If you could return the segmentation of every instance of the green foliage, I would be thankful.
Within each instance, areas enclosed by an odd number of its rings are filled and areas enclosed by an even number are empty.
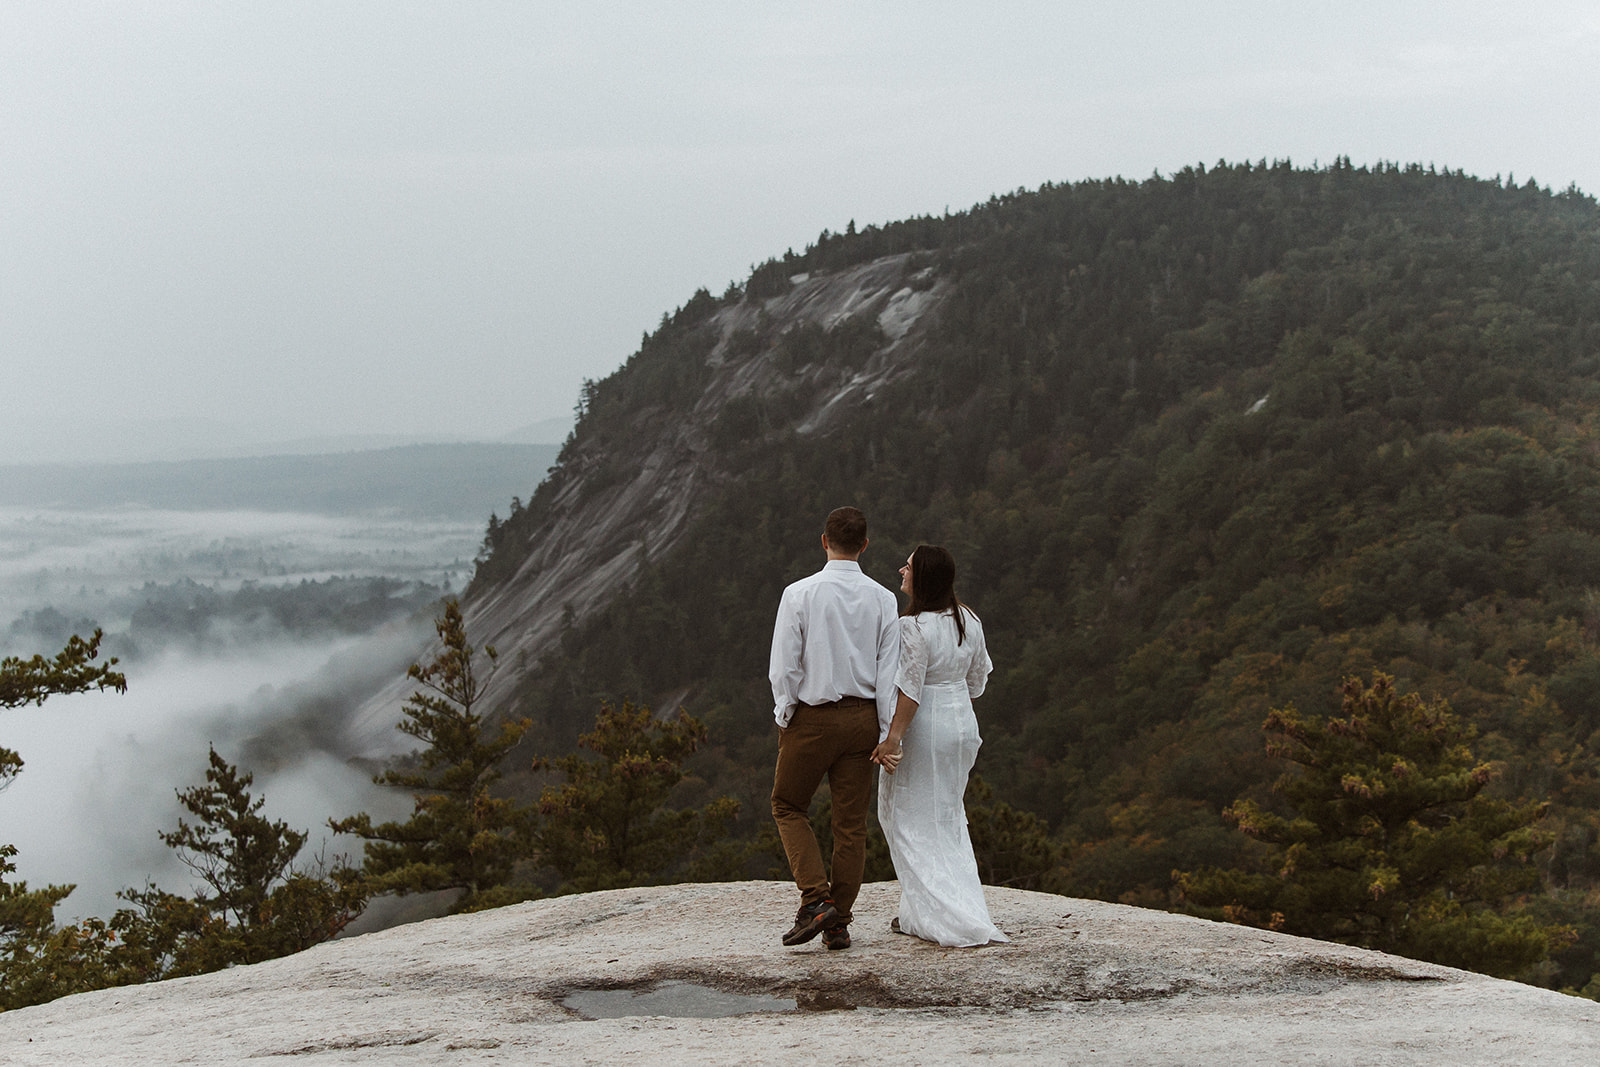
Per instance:
[[[103,985],[104,958],[113,940],[103,923],[97,921],[57,927],[53,910],[75,887],[68,885],[29,890],[25,882],[7,880],[16,869],[12,859],[18,852],[11,844],[0,844],[0,1011],[39,1003]],[[102,633],[97,628],[87,642],[74,633],[57,656],[7,657],[0,661],[0,708],[17,708],[29,704],[42,705],[49,696],[107,689],[126,692],[125,675],[113,670],[115,657],[97,664]],[[0,789],[19,773],[24,764],[19,753],[0,746]]]
[[[528,811],[514,799],[494,796],[491,789],[500,777],[498,764],[531,725],[527,720],[504,722],[492,737],[476,707],[492,674],[497,652],[490,646],[481,650],[491,663],[488,674],[479,674],[458,602],[451,599],[435,622],[442,648],[429,664],[412,664],[407,675],[422,686],[407,699],[399,729],[425,743],[411,768],[393,768],[374,778],[377,783],[413,790],[415,807],[409,820],[375,825],[365,813],[329,823],[336,832],[354,834],[366,840],[364,870],[370,891],[403,894],[453,889],[462,891],[453,908],[463,912],[483,905],[487,894],[506,886],[527,846]],[[499,903],[509,899],[499,892],[489,899]]]
[[[874,539],[862,566],[892,588],[896,564],[920,540],[949,546],[963,568],[959,587],[982,617],[997,670],[978,709],[985,740],[979,769],[1006,804],[1044,819],[1065,849],[1064,887],[1072,893],[1167,907],[1173,870],[1247,865],[1254,845],[1220,816],[1241,795],[1264,802],[1277,772],[1256,741],[1269,707],[1336,714],[1342,678],[1383,670],[1403,689],[1441,695],[1478,733],[1478,748],[1502,773],[1485,791],[1509,802],[1550,803],[1542,826],[1555,840],[1533,863],[1563,907],[1592,915],[1600,864],[1600,430],[1600,214],[1593,200],[1412,166],[1354,167],[1342,159],[1323,169],[1252,163],[1192,168],[1142,182],[1089,181],[996,197],[968,212],[822,236],[811,248],[758,267],[739,298],[743,333],[723,337],[706,299],[652,333],[623,371],[590,386],[573,440],[493,556],[508,576],[575,498],[594,491],[584,464],[623,463],[710,411],[707,490],[676,547],[651,559],[628,594],[569,627],[559,650],[520,680],[519,709],[536,720],[541,751],[565,751],[597,701],[686,701],[709,725],[703,773],[743,803],[745,833],[757,834],[774,752],[764,682],[770,616],[784,584],[816,569],[816,524],[842,500],[867,505]],[[898,252],[940,293],[936,329],[919,338],[914,365],[818,433],[798,433],[797,416],[856,361],[872,321],[795,332],[774,301],[796,273],[823,274]],[[721,409],[694,386],[722,342],[722,358],[772,359],[790,375],[776,390]],[[1600,954],[1600,924],[1562,918],[1580,932],[1543,983],[1583,989]]]
[[[718,797],[702,808],[664,809],[673,790],[685,778],[683,763],[706,740],[705,726],[682,711],[668,720],[656,720],[649,708],[624,703],[620,709],[605,704],[597,715],[593,729],[578,739],[598,760],[576,752],[560,758],[535,760],[535,770],[560,770],[566,783],[545,788],[538,804],[542,820],[535,837],[541,861],[558,872],[564,892],[581,892],[682,880],[699,881],[738,878],[744,856],[723,841],[739,807],[731,797]]]
[[[114,657],[96,664],[103,633],[97,628],[87,642],[76,634],[70,637],[64,649],[51,659],[37,654],[28,659],[10,655],[0,661],[0,708],[16,708],[31,704],[42,705],[48,696],[85,692],[91,689],[126,691],[126,680],[123,674],[112,669],[118,661]]]
[[[340,865],[328,872],[282,871],[278,882],[265,896],[256,910],[247,914],[248,925],[234,923],[205,897],[189,898],[148,885],[142,890],[123,890],[120,895],[135,907],[119,909],[109,926],[120,942],[107,956],[107,985],[120,985],[205,973],[234,965],[259,962],[297,953],[334,937],[359,915],[371,895],[358,870]]]
[[[105,960],[115,941],[103,923],[92,921],[58,927],[54,917],[54,907],[73,891],[73,886],[49,886],[40,890],[29,890],[26,883],[5,878],[16,870],[10,858],[17,854],[14,846],[0,844],[0,1011],[42,1003],[59,997],[104,986]]]
[[[97,918],[62,927],[54,923],[54,908],[74,887],[56,886],[30,891],[24,882],[6,883],[15,849],[0,846],[0,1011],[88,990],[209,972],[236,964],[258,962],[296,952],[334,936],[361,912],[368,895],[356,872],[340,865],[325,875],[291,868],[306,836],[259,814],[264,801],[250,796],[251,775],[241,773],[211,749],[205,785],[178,792],[180,802],[197,820],[160,835],[201,879],[208,889],[190,899],[151,886],[118,894],[135,906],[119,910],[108,923]]]
[[[969,831],[981,881],[985,884],[1045,892],[1060,892],[1063,881],[1061,868],[1062,848],[1051,838],[1048,825],[1033,813],[1019,810],[1004,802],[995,800],[990,786],[975,773],[969,779],[964,799]]]
[[[1291,760],[1301,769],[1282,776],[1274,787],[1291,811],[1277,815],[1246,797],[1224,812],[1247,835],[1270,846],[1269,873],[1215,870],[1177,874],[1184,898],[1203,908],[1221,909],[1227,918],[1509,977],[1522,973],[1566,940],[1566,931],[1504,910],[1541,884],[1530,858],[1551,841],[1533,827],[1547,807],[1537,803],[1517,804],[1481,795],[1493,772],[1470,751],[1474,731],[1451,712],[1446,701],[1396,693],[1391,677],[1379,673],[1369,688],[1353,677],[1343,687],[1342,718],[1303,717],[1292,705],[1272,710],[1265,721],[1269,754]]]
[[[205,776],[206,784],[177,792],[180,803],[199,821],[193,825],[180,818],[177,830],[158,834],[164,843],[179,851],[184,862],[210,889],[209,896],[203,893],[195,899],[246,931],[257,925],[272,885],[278,881],[306,841],[306,833],[291,831],[283,821],[270,821],[260,814],[265,798],[252,798],[248,791],[254,777],[227,763],[212,747]]]
[[[109,925],[118,942],[113,952],[107,954],[106,968],[98,984],[105,987],[148,982],[212,972],[246,960],[247,944],[240,930],[201,900],[164,891],[150,882],[141,890],[125,889],[118,894],[133,907],[119,908]]]
[[[1527,916],[1543,925],[1567,928],[1573,932],[1568,944],[1555,946],[1549,959],[1536,967],[1534,973],[1523,979],[1567,993],[1600,1000],[1600,891],[1556,887],[1529,901],[1524,912]]]
[[[308,835],[260,814],[266,800],[249,794],[253,776],[228,763],[212,747],[204,784],[178,792],[178,800],[196,821],[179,820],[177,830],[159,834],[206,887],[190,899],[151,886],[118,894],[135,906],[117,911],[110,925],[122,942],[108,956],[107,985],[204,973],[234,964],[259,962],[297,952],[335,936],[364,909],[368,893],[357,872],[339,863],[326,875],[292,869]]]

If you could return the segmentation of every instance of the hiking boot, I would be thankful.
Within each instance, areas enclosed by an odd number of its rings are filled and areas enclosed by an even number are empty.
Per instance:
[[[850,948],[851,942],[847,924],[841,924],[824,930],[822,934],[823,942],[828,950],[838,950]]]
[[[832,901],[825,899],[814,904],[802,906],[798,911],[796,922],[792,929],[782,937],[782,945],[791,946],[802,944],[811,940],[833,923],[838,918],[838,913]]]

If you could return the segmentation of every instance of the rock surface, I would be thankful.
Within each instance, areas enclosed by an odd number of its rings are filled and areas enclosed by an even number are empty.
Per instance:
[[[527,540],[528,551],[514,576],[468,597],[463,604],[474,643],[495,645],[509,669],[485,692],[483,710],[491,714],[505,711],[516,699],[515,675],[533,667],[558,641],[570,608],[576,623],[605,608],[637,575],[642,566],[667,554],[689,527],[697,506],[721,484],[742,474],[743,462],[713,443],[713,428],[731,400],[769,397],[774,434],[792,430],[801,439],[824,432],[845,414],[870,401],[885,384],[916,370],[924,335],[938,320],[938,307],[951,292],[910,254],[895,254],[841,271],[801,276],[781,295],[723,306],[696,332],[708,378],[689,415],[658,405],[634,420],[626,453],[580,424],[574,446],[568,451],[561,485]],[[851,319],[876,322],[884,344],[857,368],[821,363],[790,367],[777,350],[786,330],[806,326],[830,330]],[[415,684],[401,676],[363,703],[346,724],[346,742],[355,752],[382,757],[411,742],[393,729]],[[530,490],[540,479],[540,472],[530,472]],[[739,338],[762,338],[750,346]]]
[[[91,993],[0,1015],[0,1063],[28,1065],[288,1062],[299,1064],[837,1063],[920,1064],[976,1059],[1005,1063],[1595,1064],[1600,1061],[1600,1004],[1491,978],[1363,950],[1125,906],[1004,889],[988,890],[995,920],[1015,941],[979,949],[945,949],[888,931],[899,894],[894,882],[867,886],[857,906],[853,948],[829,953],[818,940],[791,950],[778,945],[797,900],[787,883],[748,882],[622,890],[541,901],[469,916],[449,917],[326,944],[296,956],[200,977]],[[717,991],[796,1000],[798,1009],[719,1018],[645,1017],[587,1020],[561,1004],[581,989],[650,989],[667,982],[692,982]]]

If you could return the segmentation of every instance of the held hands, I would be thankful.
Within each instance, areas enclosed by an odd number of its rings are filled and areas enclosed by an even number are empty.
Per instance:
[[[903,754],[903,745],[901,741],[891,737],[879,743],[870,757],[872,762],[880,764],[888,774],[894,774]]]
[[[910,726],[918,707],[917,702],[908,697],[903,691],[897,691],[895,712],[884,741],[880,742],[870,757],[872,761],[879,764],[891,775],[895,772],[903,754],[903,736]]]

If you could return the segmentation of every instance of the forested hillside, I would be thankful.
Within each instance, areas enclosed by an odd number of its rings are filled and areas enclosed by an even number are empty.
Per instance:
[[[1252,863],[1254,845],[1220,816],[1240,796],[1270,806],[1282,763],[1266,756],[1260,727],[1269,709],[1292,702],[1307,715],[1336,712],[1343,678],[1388,672],[1401,690],[1442,697],[1477,729],[1476,752],[1496,766],[1493,792],[1550,802],[1536,911],[1579,930],[1542,980],[1581,987],[1600,966],[1600,215],[1593,198],[1414,167],[1354,168],[1342,160],[1325,169],[1242,164],[1135,181],[1091,181],[994,198],[966,213],[835,234],[763,266],[720,298],[702,292],[662,324],[619,372],[587,388],[574,439],[529,505],[492,530],[468,602],[503,594],[560,510],[607,488],[596,469],[627,470],[659,423],[702,418],[721,478],[695,502],[684,536],[642,562],[625,595],[574,613],[556,648],[521,668],[515,702],[540,749],[565,752],[605,698],[682,703],[711,727],[697,771],[710,787],[737,795],[751,834],[765,818],[774,744],[765,671],[771,621],[781,587],[819,565],[816,536],[828,508],[852,502],[867,510],[873,542],[862,564],[888,585],[908,550],[923,540],[949,546],[962,568],[957,587],[983,617],[997,673],[978,710],[986,739],[978,770],[1005,801],[1040,814],[1066,849],[1065,885],[1073,893],[1159,906],[1174,905],[1173,870]],[[867,367],[886,343],[880,304],[825,328],[758,314],[734,337],[723,329],[734,309],[758,310],[798,283],[892,255],[909,256],[916,288],[941,294],[910,365],[817,427],[791,417]],[[734,348],[790,384],[704,406],[711,352]]]

